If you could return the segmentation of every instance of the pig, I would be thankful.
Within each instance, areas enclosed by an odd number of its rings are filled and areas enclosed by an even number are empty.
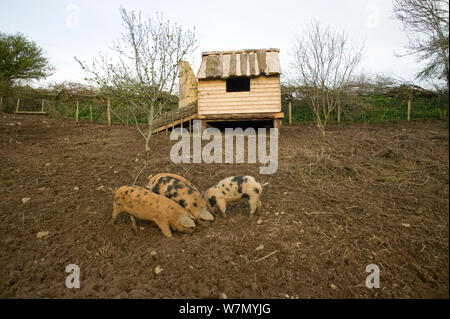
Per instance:
[[[151,192],[147,189],[131,185],[121,187],[114,192],[114,198],[112,218],[113,223],[115,223],[117,216],[125,210],[130,216],[133,230],[137,232],[136,222],[134,217],[155,222],[166,237],[171,237],[172,233],[171,229],[185,233],[192,233],[195,228],[195,223],[188,211],[171,200],[163,196]]]
[[[226,206],[228,203],[240,200],[241,198],[248,199],[250,208],[250,216],[254,215],[255,211],[261,208],[261,202],[259,199],[262,193],[263,185],[251,176],[232,176],[234,177],[229,177],[222,180],[205,192],[204,197],[208,204],[208,207],[211,211],[217,207],[224,218],[226,215]]]
[[[214,216],[207,210],[207,204],[196,187],[193,185],[183,177],[174,174],[166,173],[161,173],[150,177],[149,178],[149,183],[146,187],[153,192],[162,195],[172,200],[190,212],[193,217],[196,221],[198,223],[205,226],[214,220]]]
[[[200,192],[192,183],[182,176],[170,173],[160,173],[155,175],[151,175],[148,177],[149,183],[147,184],[153,184],[155,180],[160,178],[162,176],[167,176],[176,178],[185,183],[191,187],[195,190],[200,193]]]

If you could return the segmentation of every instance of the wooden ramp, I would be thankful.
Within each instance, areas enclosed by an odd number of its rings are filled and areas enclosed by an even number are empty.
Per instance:
[[[180,108],[172,110],[154,118],[153,123],[153,134],[164,130],[168,130],[169,128],[173,128],[178,125],[183,126],[183,123],[188,122],[190,127],[190,121],[197,117],[197,103],[192,103],[185,107]]]

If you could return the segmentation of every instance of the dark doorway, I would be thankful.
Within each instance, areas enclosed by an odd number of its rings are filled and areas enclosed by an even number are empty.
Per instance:
[[[249,127],[253,127],[256,131],[259,128],[269,128],[273,127],[273,120],[261,120],[257,121],[225,121],[211,122],[207,122],[208,126],[217,128],[221,130],[221,131],[225,131],[225,128],[234,128],[232,129],[239,127],[243,129],[244,130]]]

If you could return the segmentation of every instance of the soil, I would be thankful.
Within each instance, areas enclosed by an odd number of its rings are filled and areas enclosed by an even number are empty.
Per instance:
[[[315,125],[303,124],[280,128],[278,171],[272,175],[259,175],[260,164],[173,164],[169,156],[172,142],[166,134],[152,137],[150,156],[143,154],[144,141],[133,126],[94,124],[37,116],[0,113],[0,193],[0,298],[218,298],[224,294],[229,298],[449,298],[449,126],[441,121],[398,123],[330,125],[324,143]],[[144,185],[149,174],[168,172],[183,175],[203,191],[225,177],[236,175],[251,175],[264,182],[269,182],[261,196],[263,207],[256,215],[250,218],[248,204],[244,201],[228,205],[228,218],[219,217],[208,227],[199,225],[193,234],[175,233],[167,239],[153,222],[137,220],[140,231],[134,235],[127,214],[121,214],[116,224],[111,224],[113,194],[107,189],[129,184]],[[66,289],[66,267],[69,263],[79,265],[81,272],[81,288]],[[366,288],[366,266],[376,264],[380,272],[380,288]]]

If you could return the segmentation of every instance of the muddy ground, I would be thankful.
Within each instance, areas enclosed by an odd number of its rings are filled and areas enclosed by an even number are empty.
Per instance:
[[[317,128],[309,123],[282,128],[280,134],[278,171],[272,175],[259,175],[259,164],[173,164],[168,156],[173,143],[166,135],[155,136],[151,142],[152,154],[148,159],[143,152],[143,141],[135,128],[119,125],[108,126],[37,116],[23,116],[0,113],[0,193],[0,298],[217,298],[223,293],[229,298],[449,298],[449,160],[448,127],[442,121],[403,123],[330,125],[326,143],[322,142]],[[111,224],[113,194],[107,188],[133,183],[137,175],[136,185],[144,185],[148,174],[169,171],[185,176],[203,191],[224,177],[247,174],[269,183],[262,193],[263,208],[256,217],[249,217],[247,203],[241,202],[230,205],[228,218],[219,218],[209,227],[198,227],[193,234],[174,233],[173,238],[165,238],[153,222],[137,221],[142,230],[134,236],[126,213],[121,215],[115,225]],[[81,270],[81,289],[68,289],[65,285],[68,264],[77,264]],[[368,264],[376,264],[380,270],[380,289],[368,289],[365,285]],[[38,238],[42,231],[48,234]]]

